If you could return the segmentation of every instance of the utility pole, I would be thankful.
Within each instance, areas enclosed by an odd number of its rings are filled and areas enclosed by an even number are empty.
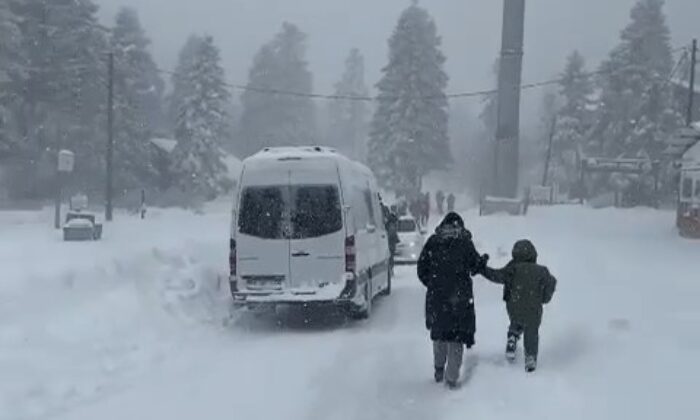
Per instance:
[[[691,58],[690,76],[689,91],[689,97],[687,115],[687,125],[691,126],[694,121],[694,101],[696,92],[695,91],[695,84],[696,68],[697,60],[698,44],[697,39],[694,39],[692,43]]]
[[[501,56],[500,61],[498,88],[498,110],[496,140],[496,164],[494,170],[494,194],[499,197],[514,198],[518,197],[520,107],[524,34],[525,0],[504,0]]]
[[[114,137],[114,132],[113,128],[114,120],[113,110],[114,104],[114,52],[109,52],[108,73],[108,128],[108,139],[106,151],[106,185],[105,198],[106,202],[105,211],[105,217],[106,221],[113,221],[113,171]]]

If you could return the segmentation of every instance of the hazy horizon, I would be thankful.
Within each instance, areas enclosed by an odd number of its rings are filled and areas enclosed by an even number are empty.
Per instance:
[[[381,69],[386,63],[387,41],[402,10],[411,3],[406,0],[358,0],[352,2],[333,0],[207,0],[191,2],[164,0],[95,0],[100,6],[100,17],[109,26],[121,5],[136,8],[152,44],[152,51],[159,65],[170,70],[175,66],[178,52],[191,33],[210,33],[221,48],[228,81],[239,84],[246,84],[249,66],[256,51],[278,31],[283,20],[293,22],[308,34],[308,62],[314,76],[314,91],[321,93],[331,93],[334,83],[340,76],[344,59],[352,47],[360,48],[366,58],[368,84],[373,87],[379,78]],[[574,49],[578,49],[586,58],[590,68],[595,67],[618,41],[619,32],[629,21],[629,12],[634,0],[602,0],[530,0],[527,4],[524,73],[524,82],[537,81],[550,78],[563,68],[565,57]],[[502,5],[502,0],[423,0],[419,3],[435,17],[448,61],[446,66],[450,79],[450,93],[493,88],[492,65],[499,52]],[[700,36],[700,0],[666,0],[666,11],[675,46],[687,44],[693,36]],[[525,124],[532,113],[537,94],[528,94],[525,99]],[[479,99],[466,99],[467,105],[474,109],[479,107]]]

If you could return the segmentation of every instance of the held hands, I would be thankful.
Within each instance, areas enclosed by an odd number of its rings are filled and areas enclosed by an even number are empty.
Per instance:
[[[476,267],[475,268],[473,272],[473,274],[482,274],[484,270],[487,266],[490,258],[489,254],[485,254],[480,257]]]

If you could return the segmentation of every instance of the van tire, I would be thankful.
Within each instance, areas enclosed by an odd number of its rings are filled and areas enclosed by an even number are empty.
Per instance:
[[[393,276],[392,275],[392,271],[391,266],[387,271],[387,283],[386,287],[381,293],[382,296],[390,296],[392,291],[392,280]]]
[[[372,288],[371,279],[365,283],[364,290],[364,295],[365,303],[363,307],[359,307],[350,313],[354,319],[361,320],[369,319],[371,317],[372,309]]]

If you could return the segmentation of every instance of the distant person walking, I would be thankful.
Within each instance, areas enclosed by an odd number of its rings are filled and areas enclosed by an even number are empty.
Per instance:
[[[430,193],[426,192],[422,198],[421,207],[421,223],[423,227],[427,227],[429,222],[430,214]]]
[[[436,201],[437,209],[440,216],[444,215],[445,195],[443,191],[439,190],[436,195]]]
[[[390,267],[391,273],[393,273],[394,261],[397,245],[400,241],[398,234],[398,217],[396,213],[396,207],[393,205],[391,209],[384,205],[382,205],[383,209],[385,226],[387,233],[388,245],[390,252]]]
[[[454,212],[455,210],[456,198],[454,194],[452,193],[450,193],[447,198],[448,212]]]
[[[433,235],[429,238],[420,255],[417,268],[418,277],[427,290],[425,302],[425,311],[426,325],[433,343],[434,365],[434,378],[436,382],[446,382],[449,388],[454,389],[458,388],[460,369],[462,364],[464,347],[471,348],[475,343],[476,326],[473,291],[472,274],[482,269],[486,262],[477,252],[472,241],[471,233],[464,227],[463,219],[455,213],[449,213],[440,224]]]

